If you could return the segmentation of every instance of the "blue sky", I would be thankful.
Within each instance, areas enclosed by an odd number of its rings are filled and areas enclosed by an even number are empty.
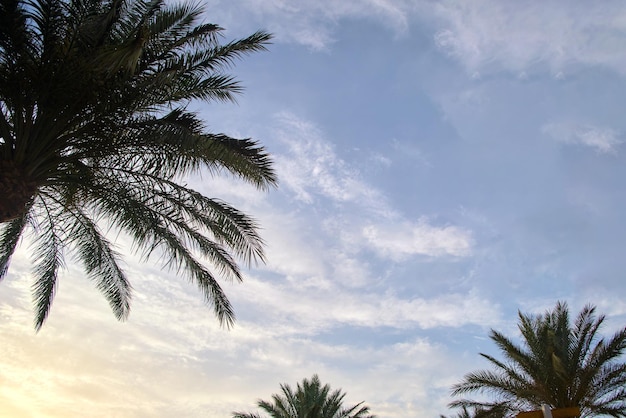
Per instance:
[[[626,9],[621,1],[581,2],[341,0],[308,1],[207,1],[207,20],[224,26],[227,40],[264,28],[276,35],[270,51],[245,58],[232,70],[247,88],[236,104],[195,105],[213,131],[260,140],[272,154],[281,185],[265,194],[232,178],[205,175],[187,180],[204,193],[224,199],[259,219],[267,246],[267,264],[246,270],[244,284],[224,284],[239,317],[234,330],[221,329],[193,285],[160,267],[157,259],[145,264],[130,253],[125,263],[135,290],[130,320],[119,324],[91,282],[68,260],[50,318],[40,333],[33,333],[27,241],[15,257],[9,275],[0,285],[0,415],[27,417],[229,417],[231,411],[254,411],[257,398],[269,399],[282,382],[292,385],[318,372],[322,381],[347,392],[347,403],[365,401],[380,418],[448,416],[449,388],[466,373],[485,366],[478,352],[496,353],[487,336],[491,327],[516,337],[516,312],[542,312],[564,299],[575,312],[589,302],[608,315],[606,334],[626,324],[626,256],[625,120],[626,96]]]

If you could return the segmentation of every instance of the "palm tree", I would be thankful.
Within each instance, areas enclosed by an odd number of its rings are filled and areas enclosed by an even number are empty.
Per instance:
[[[514,416],[517,412],[540,409],[542,403],[554,408],[580,407],[581,417],[599,416],[626,417],[626,364],[620,358],[626,348],[626,328],[621,329],[609,339],[600,336],[599,331],[605,319],[603,315],[596,317],[594,306],[586,306],[578,315],[575,322],[571,324],[567,304],[559,302],[553,310],[541,315],[526,315],[519,313],[519,327],[523,344],[519,346],[499,332],[492,330],[490,336],[502,353],[504,360],[499,360],[487,354],[480,354],[493,365],[494,369],[474,372],[465,376],[463,381],[453,387],[453,395],[472,393],[486,393],[495,396],[495,402],[486,402],[463,399],[452,402],[451,407],[474,407],[488,410],[498,409],[502,416]]]
[[[318,376],[314,375],[311,380],[304,379],[302,384],[298,383],[295,392],[287,385],[281,385],[282,395],[273,394],[271,402],[259,400],[257,405],[272,418],[376,418],[369,414],[369,407],[363,406],[363,402],[345,409],[342,404],[345,394],[338,390],[331,392],[329,384],[322,387]],[[259,414],[234,412],[232,418],[260,418]]]
[[[448,417],[451,418],[503,418],[505,415],[505,411],[500,408],[493,408],[486,409],[479,407],[474,407],[470,408],[466,406],[462,406],[460,411],[454,416]],[[444,415],[440,415],[440,418],[448,418]]]
[[[205,196],[182,183],[185,176],[196,172],[230,173],[264,190],[277,182],[267,152],[254,141],[208,132],[196,114],[186,109],[190,101],[229,101],[242,90],[237,80],[223,72],[244,54],[264,49],[271,37],[263,31],[229,43],[219,43],[221,28],[215,24],[197,24],[203,12],[197,2],[175,5],[163,0],[0,0],[0,279],[6,275],[11,257],[24,234],[30,231],[33,243],[35,326],[39,330],[48,315],[55,292],[58,275],[68,252],[83,264],[85,271],[108,301],[117,319],[127,318],[132,287],[120,265],[120,257],[109,236],[121,232],[129,235],[145,257],[160,255],[167,265],[185,273],[199,288],[222,324],[230,327],[235,319],[231,305],[216,279],[241,280],[237,259],[249,265],[263,259],[263,245],[254,220],[221,200]],[[210,262],[216,272],[211,271],[203,260]]]

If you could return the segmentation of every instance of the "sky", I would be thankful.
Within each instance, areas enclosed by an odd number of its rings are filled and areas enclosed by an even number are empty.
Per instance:
[[[223,26],[225,42],[264,28],[276,36],[268,51],[243,58],[231,70],[246,88],[235,104],[193,104],[212,131],[256,139],[271,152],[280,186],[264,193],[231,177],[206,174],[186,180],[199,191],[233,204],[259,220],[268,262],[244,270],[244,283],[223,283],[238,316],[234,329],[222,329],[194,285],[164,269],[156,259],[145,262],[128,250],[124,265],[135,290],[129,320],[117,323],[103,297],[70,258],[65,264],[50,317],[40,332],[34,332],[30,288],[32,281],[27,241],[22,244],[0,289],[0,417],[230,417],[232,411],[255,412],[257,399],[270,399],[283,382],[292,386],[314,374],[333,388],[345,390],[347,405],[364,401],[379,418],[452,416],[450,387],[470,371],[487,367],[478,353],[498,354],[488,335],[493,328],[517,339],[517,312],[542,313],[564,300],[574,313],[591,303],[608,316],[603,331],[607,336],[626,325],[626,186],[626,117],[626,8],[622,2],[477,0],[472,2],[404,0],[207,0],[205,20]]]

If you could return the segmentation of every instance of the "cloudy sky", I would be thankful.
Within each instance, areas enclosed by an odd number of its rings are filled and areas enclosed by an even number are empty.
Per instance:
[[[200,190],[238,206],[259,220],[267,247],[267,264],[246,269],[244,284],[224,284],[238,317],[234,330],[221,329],[192,283],[130,254],[125,263],[135,289],[131,317],[119,324],[91,282],[68,259],[48,323],[35,334],[31,307],[28,245],[23,245],[0,289],[0,417],[229,417],[232,411],[254,411],[257,398],[269,399],[282,383],[294,384],[317,373],[323,382],[347,392],[346,403],[365,401],[380,418],[427,417],[451,414],[449,388],[466,373],[485,366],[478,352],[496,353],[487,336],[491,327],[515,336],[516,312],[543,312],[562,299],[576,312],[589,302],[608,315],[606,334],[626,324],[626,187],[622,186],[626,175],[626,9],[622,1],[574,1],[262,0],[207,0],[207,20],[225,27],[225,39],[240,37],[262,28],[276,34],[269,51],[245,58],[232,70],[247,88],[236,104],[210,104],[197,107],[213,131],[260,140],[272,154],[281,185],[265,194],[229,178],[198,177],[188,181]]]

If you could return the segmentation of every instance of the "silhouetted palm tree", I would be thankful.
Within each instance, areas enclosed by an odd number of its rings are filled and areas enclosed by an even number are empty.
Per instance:
[[[514,416],[517,412],[540,409],[543,403],[553,408],[580,407],[582,418],[601,415],[626,418],[626,364],[620,359],[626,347],[626,328],[620,330],[610,339],[602,338],[598,332],[606,317],[600,316],[596,318],[595,307],[586,306],[571,325],[567,304],[558,302],[554,310],[536,316],[519,313],[519,327],[523,344],[519,346],[499,332],[492,330],[490,336],[502,353],[504,360],[499,360],[489,355],[480,354],[494,366],[493,370],[478,371],[466,375],[463,381],[453,387],[453,396],[468,393],[486,393],[495,396],[495,402],[486,402],[463,399],[452,402],[451,406],[506,409],[506,416]]]
[[[443,415],[440,415],[440,418],[501,418],[505,417],[506,412],[506,408],[499,407],[494,405],[487,409],[481,407],[473,406],[475,407],[461,406],[460,411],[454,416],[447,417]]]
[[[314,375],[311,380],[304,379],[302,384],[298,383],[295,392],[287,385],[281,385],[282,394],[272,396],[272,402],[258,400],[258,406],[272,418],[376,418],[369,414],[369,407],[358,404],[348,408],[343,408],[343,400],[346,395],[339,390],[330,392],[330,385],[321,386],[318,376]],[[260,415],[252,413],[233,413],[233,418],[260,418]]]
[[[119,263],[119,256],[103,231],[127,233],[146,257],[156,252],[171,266],[185,273],[196,283],[222,324],[231,325],[234,319],[232,307],[216,280],[217,276],[201,262],[207,259],[221,278],[242,280],[236,259],[249,263],[263,260],[263,246],[254,220],[222,201],[204,196],[180,182],[183,176],[203,170],[215,174],[227,171],[264,190],[276,182],[270,159],[263,148],[250,139],[236,139],[207,132],[199,118],[185,108],[190,101],[230,101],[241,89],[238,83],[223,71],[243,54],[263,50],[271,35],[260,31],[247,38],[223,44],[218,39],[221,28],[212,24],[197,24],[202,12],[199,3],[174,5],[161,0],[0,0],[0,224],[0,278],[5,277],[10,259],[25,231],[32,231],[35,281],[33,288],[36,310],[36,329],[40,328],[48,315],[55,292],[58,274],[67,251],[81,261],[88,276],[94,280],[120,320],[128,316],[131,287]]]
[[[461,411],[459,411],[456,415],[448,417],[444,415],[438,416],[441,418],[502,418],[506,417],[507,408],[500,405],[493,405],[488,408],[477,406],[467,407],[469,406],[460,406]]]

